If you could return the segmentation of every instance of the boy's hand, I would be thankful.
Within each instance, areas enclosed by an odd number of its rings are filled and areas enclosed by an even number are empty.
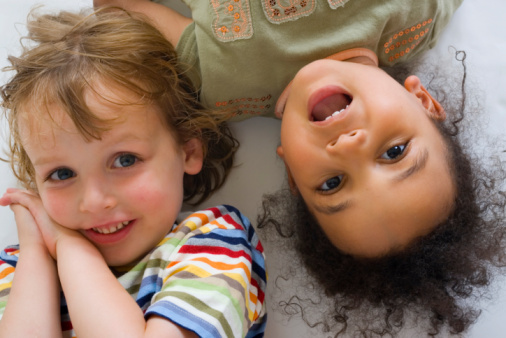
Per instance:
[[[18,231],[20,238],[20,243],[22,246],[22,240],[28,239],[37,240],[37,237],[42,240],[52,257],[56,260],[56,246],[59,239],[63,236],[81,236],[78,232],[63,227],[52,220],[46,211],[39,196],[32,192],[20,189],[9,188],[0,199],[0,205],[5,206],[9,205],[15,214]]]
[[[19,242],[20,246],[25,247],[36,245],[42,245],[45,249],[45,244],[41,233],[37,226],[35,221],[29,210],[23,206],[18,204],[10,204],[10,208],[14,213],[16,223]]]

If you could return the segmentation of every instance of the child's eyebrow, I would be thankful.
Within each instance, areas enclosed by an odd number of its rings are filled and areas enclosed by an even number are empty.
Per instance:
[[[412,166],[411,166],[393,178],[393,180],[398,182],[406,179],[416,173],[422,170],[426,165],[427,164],[429,155],[427,149],[423,149],[416,158]]]
[[[46,165],[47,163],[51,163],[56,161],[55,157],[51,156],[52,157],[38,157],[35,159],[31,161],[34,167]]]
[[[351,200],[346,200],[346,201],[339,203],[335,205],[324,205],[324,206],[317,204],[314,205],[314,207],[317,211],[325,214],[330,215],[340,212],[350,207],[352,203]]]

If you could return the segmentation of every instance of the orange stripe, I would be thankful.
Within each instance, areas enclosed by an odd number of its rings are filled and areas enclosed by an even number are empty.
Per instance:
[[[254,293],[250,292],[249,295],[250,293],[250,298],[251,302],[255,303],[256,304],[258,300],[257,295]]]
[[[244,270],[248,279],[251,277],[250,274],[250,270],[246,264],[242,262],[240,262],[236,264],[229,264],[221,262],[216,262],[212,261],[205,257],[200,257],[190,260],[193,261],[199,261],[205,263],[211,267],[212,267],[223,272],[225,272],[238,268]],[[167,266],[167,268],[170,268],[177,264],[181,263],[181,261],[171,261]],[[184,267],[178,270],[178,271],[186,269]]]
[[[15,271],[14,267],[8,267],[6,268],[2,271],[0,273],[0,279],[2,279],[6,277],[8,275],[14,272]]]
[[[249,269],[245,263],[241,262],[240,262],[236,264],[229,264],[221,262],[218,262],[212,261],[205,257],[200,257],[192,260],[195,261],[199,261],[203,262],[212,267],[215,268],[224,272],[238,268],[239,268],[243,269],[246,273],[247,277],[250,278],[250,273]]]
[[[6,253],[10,256],[18,254],[20,250],[19,249],[17,250],[12,251]]]

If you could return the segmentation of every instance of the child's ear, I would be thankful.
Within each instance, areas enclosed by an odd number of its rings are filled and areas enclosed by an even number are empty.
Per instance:
[[[200,140],[196,138],[192,138],[183,145],[184,159],[184,165],[185,173],[190,175],[194,175],[198,174],[201,170],[203,165],[203,151],[202,144]]]
[[[405,81],[404,85],[407,90],[418,98],[424,107],[427,111],[430,117],[438,121],[444,121],[446,118],[446,114],[443,108],[439,102],[429,93],[421,83],[420,79],[414,75],[410,75]]]
[[[284,152],[282,148],[282,146],[278,146],[276,151],[279,157],[283,160],[287,174],[288,181],[290,189],[293,195],[297,195],[298,193],[298,189],[289,168],[284,160]]]

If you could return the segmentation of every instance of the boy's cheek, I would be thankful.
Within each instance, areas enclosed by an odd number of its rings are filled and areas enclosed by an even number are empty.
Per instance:
[[[69,215],[74,214],[73,209],[69,204],[70,199],[62,197],[57,194],[46,193],[41,195],[42,203],[46,212],[51,219],[57,223],[61,225],[66,227],[71,228],[73,223]],[[72,218],[75,220],[75,217]]]

